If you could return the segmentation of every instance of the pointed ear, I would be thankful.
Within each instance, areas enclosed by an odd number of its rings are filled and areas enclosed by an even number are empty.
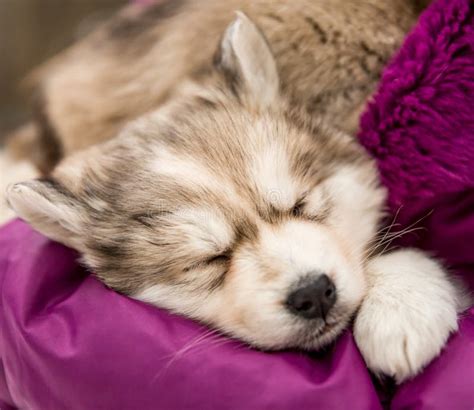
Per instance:
[[[52,179],[39,179],[12,185],[7,188],[7,201],[12,209],[16,212],[18,216],[30,224],[37,230],[52,239],[65,245],[79,250],[79,244],[80,220],[83,208],[79,200],[76,199],[73,194],[60,184]]]
[[[227,79],[232,82],[233,87],[243,87],[253,103],[260,107],[268,107],[275,101],[279,92],[279,78],[275,60],[265,36],[253,22],[243,12],[237,12],[237,17],[228,27],[221,42],[219,51],[216,56],[216,66],[223,71]]]

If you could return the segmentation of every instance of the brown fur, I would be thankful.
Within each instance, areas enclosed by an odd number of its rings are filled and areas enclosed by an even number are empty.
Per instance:
[[[399,44],[416,17],[417,5],[410,0],[299,0],[294,2],[261,0],[201,0],[166,0],[147,9],[132,5],[103,27],[35,72],[30,81],[42,98],[36,109],[39,114],[37,145],[42,154],[35,161],[44,174],[50,172],[61,157],[113,137],[126,123],[164,103],[172,97],[177,87],[187,77],[199,77],[211,69],[212,57],[225,28],[233,18],[235,10],[242,10],[254,20],[266,35],[277,61],[283,91],[293,103],[303,106],[311,114],[324,114],[333,126],[352,132],[356,129],[358,116],[378,80],[382,68]]]

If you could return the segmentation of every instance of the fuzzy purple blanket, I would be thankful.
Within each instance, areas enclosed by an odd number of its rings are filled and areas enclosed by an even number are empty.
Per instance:
[[[312,355],[295,352],[266,353],[253,350],[220,336],[204,337],[206,330],[193,322],[120,295],[108,289],[77,265],[75,252],[44,238],[19,220],[0,228],[0,408],[5,409],[237,409],[382,409],[381,400],[390,400],[392,409],[440,409],[472,410],[474,406],[474,307],[460,319],[460,331],[452,336],[442,354],[417,377],[401,386],[389,395],[376,388],[348,330],[325,352]],[[450,268],[474,287],[474,3],[470,0],[437,0],[426,12],[385,73],[380,89],[362,120],[360,140],[377,160],[382,178],[390,192],[389,205],[402,229],[416,222],[425,229],[401,238],[400,243],[424,248],[443,258]]]
[[[406,40],[398,55],[386,70],[378,93],[362,118],[360,141],[377,160],[383,182],[389,189],[389,207],[402,227],[407,227],[422,219],[417,226],[426,228],[415,235],[402,238],[400,244],[416,246],[432,251],[442,258],[474,288],[474,39],[473,2],[469,0],[439,0],[433,4],[421,18],[415,30]]]

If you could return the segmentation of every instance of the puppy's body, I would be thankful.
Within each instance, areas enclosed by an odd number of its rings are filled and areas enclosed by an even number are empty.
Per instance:
[[[377,82],[383,67],[400,43],[417,16],[415,2],[408,0],[387,1],[369,0],[313,0],[283,1],[207,0],[195,1],[176,0],[161,2],[147,9],[132,6],[95,33],[36,72],[32,81],[35,85],[35,96],[39,142],[43,156],[35,160],[44,173],[48,173],[61,157],[112,137],[128,122],[172,99],[178,87],[188,78],[199,79],[212,70],[212,62],[220,39],[238,9],[244,11],[264,33],[270,45],[278,67],[282,93],[295,104],[313,115],[324,115],[331,125],[353,133],[357,126],[358,116]]]
[[[216,1],[168,1],[146,10],[133,7],[35,74],[37,86],[41,93],[36,129],[39,145],[50,148],[35,162],[47,174],[62,157],[66,157],[48,179],[15,185],[8,191],[11,206],[41,232],[80,251],[84,262],[109,286],[124,293],[200,320],[257,346],[270,349],[290,347],[317,348],[333,340],[361,305],[361,314],[356,321],[356,337],[368,364],[375,370],[392,374],[400,380],[413,375],[437,354],[456,325],[457,293],[440,266],[419,252],[405,251],[377,257],[373,251],[385,196],[372,161],[349,134],[357,129],[357,116],[376,83],[383,66],[414,21],[417,9],[412,1]],[[401,272],[386,305],[380,295],[393,281],[393,266],[399,260]],[[425,340],[416,327],[417,317],[435,337]],[[379,312],[398,311],[388,327]],[[419,310],[397,309],[396,304],[423,306]],[[413,285],[426,281],[424,289],[414,289]],[[430,280],[429,269],[437,271]]]

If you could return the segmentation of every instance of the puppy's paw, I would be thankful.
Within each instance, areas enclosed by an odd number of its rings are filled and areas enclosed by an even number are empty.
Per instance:
[[[34,178],[38,176],[37,173],[32,164],[25,161],[17,161],[4,150],[0,150],[0,226],[4,223],[8,222],[11,219],[15,218],[15,214],[9,207],[6,200],[6,193],[7,187],[13,183]]]
[[[358,314],[354,327],[355,339],[368,367],[375,373],[382,373],[394,377],[398,383],[417,374],[433,359],[439,354],[451,332],[457,331],[457,310],[460,302],[457,288],[450,282],[441,266],[421,252],[410,250],[401,250],[376,258],[369,264],[369,273],[371,280],[371,286]]]

